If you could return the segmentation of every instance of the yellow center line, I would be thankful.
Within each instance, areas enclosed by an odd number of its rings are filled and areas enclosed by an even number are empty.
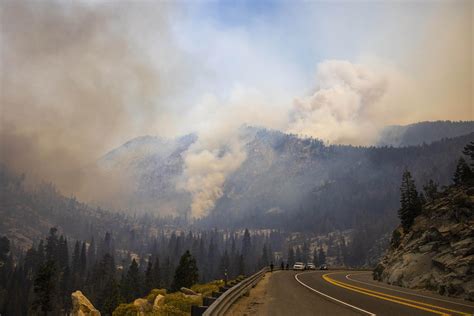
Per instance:
[[[355,286],[350,284],[335,280],[329,277],[330,274],[336,274],[335,273],[331,273],[323,275],[323,279],[332,284],[338,286],[367,295],[394,302],[404,305],[423,310],[427,311],[441,315],[449,315],[442,312],[427,308],[418,305],[422,305],[434,308],[451,312],[462,315],[467,316],[472,315],[467,313],[454,310],[438,306],[409,299],[384,293],[363,288]]]
[[[420,305],[428,306],[431,307],[444,310],[450,312],[466,316],[472,315],[467,313],[439,306],[412,300],[407,298],[402,297],[388,294],[380,292],[367,289],[343,282],[332,279],[328,277],[329,273],[324,275],[328,276],[326,278],[330,279],[335,282],[338,283],[367,292],[373,293],[384,296],[393,298],[397,300],[400,300]]]

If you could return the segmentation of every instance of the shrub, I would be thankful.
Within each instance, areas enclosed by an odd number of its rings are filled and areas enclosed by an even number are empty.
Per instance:
[[[172,306],[186,313],[190,313],[192,304],[193,305],[202,305],[202,297],[200,296],[196,297],[186,296],[182,293],[181,292],[177,292],[175,293],[167,294],[165,297],[164,306]]]
[[[139,312],[138,307],[132,304],[120,304],[114,311],[112,314],[114,316],[136,316],[138,313]]]
[[[148,295],[146,297],[147,301],[151,304],[153,304],[156,297],[160,294],[164,296],[166,295],[167,291],[166,289],[152,289]]]
[[[203,284],[196,284],[191,287],[192,290],[198,293],[201,293],[203,297],[204,296],[211,296],[212,292],[216,292],[220,289],[218,288],[221,287],[225,284],[223,280],[218,280],[209,283]]]

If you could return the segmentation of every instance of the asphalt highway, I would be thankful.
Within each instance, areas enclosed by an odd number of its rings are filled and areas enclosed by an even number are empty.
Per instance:
[[[426,292],[417,291],[390,285],[372,280],[370,271],[307,271],[303,272],[285,271],[277,271],[272,274],[268,281],[266,296],[267,301],[265,314],[272,315],[342,315],[386,315],[391,316],[410,315],[474,315],[474,303],[463,300],[455,299]]]

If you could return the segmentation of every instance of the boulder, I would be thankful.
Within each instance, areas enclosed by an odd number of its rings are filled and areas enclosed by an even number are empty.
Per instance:
[[[181,287],[180,290],[183,294],[187,295],[191,295],[194,296],[199,295],[198,293],[190,289],[185,287]]]
[[[159,294],[155,297],[153,305],[153,310],[159,310],[162,305],[164,305],[165,297],[165,296]]]
[[[138,312],[140,316],[145,315],[145,313],[153,311],[152,310],[152,306],[146,299],[142,298],[139,298],[134,300],[133,305],[137,307]]]
[[[72,302],[72,316],[98,316],[102,315],[100,313],[87,298],[88,297],[85,297],[81,291],[76,291],[71,294]]]

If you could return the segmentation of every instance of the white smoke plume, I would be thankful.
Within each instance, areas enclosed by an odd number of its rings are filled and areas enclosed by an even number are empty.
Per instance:
[[[295,99],[288,132],[318,138],[330,143],[345,144],[370,144],[376,136],[381,121],[373,117],[374,109],[383,106],[382,100],[388,89],[389,80],[388,75],[377,72],[366,66],[338,60],[330,60],[319,64],[316,76],[316,90],[311,96]]]
[[[195,127],[198,135],[198,141],[189,148],[184,157],[185,168],[182,181],[178,185],[178,189],[184,189],[192,194],[191,217],[196,218],[201,218],[214,208],[216,202],[223,194],[223,188],[225,181],[230,174],[237,170],[246,159],[245,142],[240,132],[242,126],[246,124],[277,128],[283,126],[285,119],[285,111],[272,112],[273,108],[263,95],[254,90],[236,87],[228,99],[222,101],[213,95],[206,95],[190,115],[190,121],[199,122]]]

